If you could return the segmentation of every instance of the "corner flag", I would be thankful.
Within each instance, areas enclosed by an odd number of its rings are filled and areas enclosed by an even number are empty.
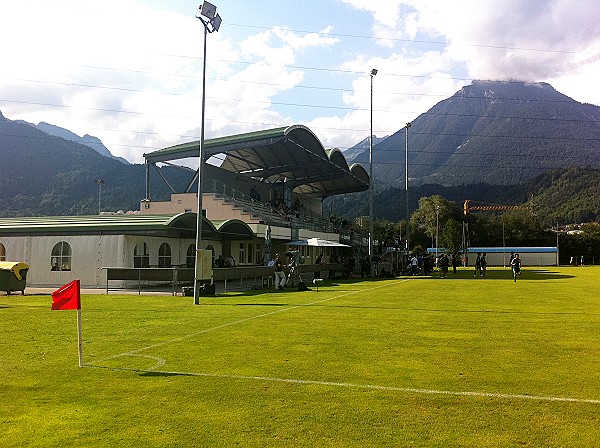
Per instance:
[[[79,367],[84,367],[84,362],[82,344],[81,304],[80,293],[80,280],[75,280],[52,292],[53,302],[51,308],[53,310],[77,310],[78,341],[79,361]]]
[[[64,310],[81,309],[80,292],[80,280],[75,280],[54,291],[52,295],[53,302],[51,310]]]

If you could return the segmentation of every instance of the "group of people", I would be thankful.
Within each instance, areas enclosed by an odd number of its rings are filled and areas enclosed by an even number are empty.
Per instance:
[[[573,266],[577,265],[576,257],[572,256],[571,255],[569,263],[572,267]],[[581,254],[579,264],[580,266],[584,266],[584,256],[582,255]]]
[[[433,271],[432,262],[429,257],[421,257],[414,255],[407,262],[408,274],[415,275],[422,269],[425,274]],[[272,264],[274,268],[275,284],[275,290],[283,289],[288,279],[285,273],[286,266],[279,254],[277,254]],[[454,255],[450,258],[447,254],[443,253],[437,260],[441,279],[447,277],[450,265],[452,265],[454,274],[458,265],[458,258]],[[474,277],[480,276],[485,277],[487,269],[487,258],[485,253],[478,253],[475,262],[475,268]],[[511,252],[509,265],[510,265],[514,283],[521,272],[521,267],[522,263],[519,254]],[[370,262],[367,257],[363,257],[360,261],[361,277],[370,276]],[[322,254],[315,260],[318,265],[322,260]]]
[[[229,254],[226,258],[222,258],[224,257],[220,254],[217,259],[214,260],[214,267],[218,268],[231,267],[235,267],[236,263],[233,257]]]
[[[475,268],[474,277],[477,277],[478,272],[482,278],[483,277],[484,277],[486,273],[487,267],[487,262],[486,253],[478,253],[475,262]]]
[[[511,252],[509,263],[512,273],[514,283],[517,278],[521,273],[521,259],[518,253]],[[481,277],[485,276],[487,268],[487,259],[485,253],[478,253],[475,262],[475,268],[474,277],[477,277],[478,273]]]
[[[278,213],[283,219],[290,220],[299,217],[299,212],[302,206],[299,200],[296,201],[293,207],[287,205],[284,199],[279,195],[275,194],[274,199],[266,201],[266,205],[268,206]],[[262,202],[261,195],[259,190],[256,186],[252,186],[250,190],[250,198],[255,201]]]
[[[452,266],[454,275],[456,274],[459,261],[455,254],[449,256],[443,252],[437,259],[435,262],[430,254],[424,256],[415,254],[406,261],[406,273],[409,275],[417,275],[420,273],[427,275],[433,272],[434,268],[434,263],[436,263],[440,271],[440,275],[443,279],[446,277],[450,266]]]

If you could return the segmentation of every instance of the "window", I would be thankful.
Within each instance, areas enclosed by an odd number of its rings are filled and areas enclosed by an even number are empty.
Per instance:
[[[6,261],[6,251],[4,246],[1,242],[0,244],[0,261]]]
[[[260,265],[263,263],[261,251],[261,248],[259,244],[256,244],[255,246],[256,250],[255,257],[255,264]]]
[[[253,244],[249,243],[247,247],[247,263],[249,264],[253,264]]]
[[[137,244],[134,249],[134,267],[137,268],[145,267],[149,267],[149,256],[146,243],[142,242]]]
[[[194,268],[195,266],[196,251],[196,247],[195,244],[192,244],[188,246],[186,258],[186,267],[189,268]]]
[[[168,243],[162,243],[160,247],[159,246],[158,261],[158,267],[171,267],[171,249]]]
[[[241,242],[239,245],[239,252],[238,256],[239,264],[245,264],[245,243]]]
[[[51,257],[51,271],[71,271],[71,249],[70,245],[66,242],[62,241],[62,242],[56,244],[52,250]]]

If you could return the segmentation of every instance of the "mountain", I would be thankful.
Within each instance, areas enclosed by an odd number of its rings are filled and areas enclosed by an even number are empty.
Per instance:
[[[414,120],[408,131],[408,157],[409,179],[413,184],[432,183],[447,185],[471,184],[480,182],[504,185],[523,183],[549,170],[574,166],[600,168],[600,107],[578,102],[558,92],[547,83],[475,81],[448,98]],[[374,176],[376,181],[389,185],[404,184],[406,132],[403,128],[374,147]],[[362,152],[354,161],[368,164],[368,153]]]
[[[527,186],[528,193],[537,215],[541,217],[543,222],[549,225],[553,225],[557,222],[562,223],[567,222],[578,223],[596,221],[600,220],[600,170],[585,168],[565,168],[565,169],[549,171],[529,182]]]
[[[81,137],[67,129],[43,122],[36,125],[30,123],[24,122],[33,126],[49,135],[58,137],[85,145],[93,149],[100,154],[106,157],[112,158],[126,164],[130,164],[127,160],[121,157],[113,156],[111,152],[106,147],[101,140],[96,137],[87,134]]]
[[[77,215],[98,213],[99,188],[96,179],[103,179],[101,202],[102,210],[139,210],[139,201],[145,196],[145,166],[138,164],[126,165],[114,159],[105,157],[86,145],[58,137],[52,137],[27,123],[9,120],[0,113],[0,217],[50,215]],[[482,202],[506,204],[526,203],[532,197],[536,212],[544,224],[600,220],[600,170],[576,166],[547,171],[527,181],[512,185],[502,185],[498,182],[483,183],[485,170],[493,171],[497,168],[491,164],[477,176],[477,182],[469,184],[447,185],[411,182],[409,189],[409,208],[411,212],[417,208],[419,198],[438,194],[461,205],[465,199]],[[376,216],[396,221],[405,218],[405,191],[402,183],[393,187],[386,186],[376,177],[374,207]],[[334,215],[352,217],[368,214],[369,192],[336,196],[325,201],[323,205],[326,211],[331,203]],[[183,191],[190,180],[190,173],[168,166],[158,168],[162,176],[178,191]],[[167,200],[171,190],[160,180],[152,185],[153,200]],[[389,142],[393,135],[374,147],[378,148]],[[419,120],[433,118],[424,114]],[[424,124],[418,124],[418,129],[424,129]]]
[[[342,151],[348,163],[354,162],[354,159],[366,151],[367,155],[367,162],[368,160],[368,153],[370,149],[370,144],[368,136],[367,138],[352,147]],[[380,138],[374,135],[373,138],[373,147],[380,143],[384,141],[388,136]]]
[[[102,186],[101,204],[102,210],[139,210],[139,201],[145,197],[145,166],[140,164],[125,164],[112,158],[105,157],[86,145],[58,137],[51,137],[37,128],[23,122],[8,120],[0,113],[0,217],[50,215],[71,215],[94,214],[98,212],[99,186],[95,181],[100,178],[105,182]],[[184,175],[172,167],[164,167],[159,170],[175,188],[184,189],[189,179],[189,173]],[[171,192],[162,181],[153,186],[153,199],[166,200]]]
[[[423,184],[409,188],[409,212],[416,210],[420,198],[439,195],[461,207],[466,199],[482,203],[514,205],[527,203],[532,206],[535,214],[543,225],[550,227],[557,224],[591,222],[600,220],[600,170],[587,168],[572,167],[549,171],[523,184],[512,185],[476,184],[468,184],[452,186],[444,186],[437,184]],[[395,222],[405,219],[406,201],[406,190],[402,187],[379,188],[374,191],[374,204],[375,216]],[[324,200],[324,210],[331,209],[335,215],[350,218],[368,215],[369,196],[367,191],[351,195],[341,195]]]

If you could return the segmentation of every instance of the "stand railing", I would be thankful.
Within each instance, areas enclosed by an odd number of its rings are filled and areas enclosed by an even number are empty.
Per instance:
[[[231,202],[233,206],[241,207],[245,212],[260,216],[266,224],[276,225],[288,227],[292,226],[305,228],[309,230],[322,231],[332,231],[332,226],[328,221],[317,214],[307,209],[303,208],[299,210],[295,209],[288,210],[286,214],[282,213],[277,209],[266,203],[258,200],[229,185],[217,180],[212,180],[211,185],[205,185],[204,193],[211,193],[227,202]]]

